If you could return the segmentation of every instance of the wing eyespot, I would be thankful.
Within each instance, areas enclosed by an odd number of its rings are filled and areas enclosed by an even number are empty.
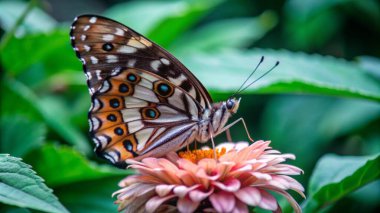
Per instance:
[[[114,47],[112,43],[104,43],[102,47],[103,50],[108,52],[112,50],[113,50]]]
[[[129,71],[128,72],[126,75],[126,80],[131,83],[136,84],[140,82],[141,81],[141,77],[137,74],[133,72]]]
[[[112,108],[119,108],[120,106],[120,101],[116,98],[114,98],[110,100],[109,103]]]
[[[173,94],[174,90],[174,89],[171,85],[161,81],[159,81],[154,83],[154,89],[155,93],[162,97],[169,97]]]
[[[160,112],[155,108],[151,107],[146,107],[141,110],[142,118],[146,120],[152,120],[156,119],[160,116]]]

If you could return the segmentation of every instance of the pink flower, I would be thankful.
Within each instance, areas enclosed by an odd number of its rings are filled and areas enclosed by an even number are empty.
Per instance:
[[[208,158],[214,150],[197,150],[190,152],[180,153],[181,158],[175,153],[170,153],[164,158],[145,158],[141,162],[129,160],[130,167],[136,170],[137,174],[129,176],[120,182],[120,190],[115,192],[120,211],[131,212],[168,212],[172,211],[187,212],[201,211],[214,212],[248,212],[248,206],[257,207],[272,211],[280,211],[279,206],[275,198],[270,192],[277,193],[284,196],[290,203],[296,212],[301,212],[300,207],[287,191],[289,189],[295,191],[304,197],[302,185],[287,175],[299,175],[303,171],[297,167],[282,163],[287,159],[296,159],[293,154],[283,154],[269,147],[269,141],[258,141],[248,146],[248,143],[224,144],[217,147],[217,153],[218,159]]]

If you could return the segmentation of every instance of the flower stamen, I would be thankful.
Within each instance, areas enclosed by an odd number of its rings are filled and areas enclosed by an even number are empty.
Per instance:
[[[178,153],[179,157],[182,158],[192,161],[194,163],[196,163],[202,159],[209,158],[214,158],[214,149],[200,150],[202,149],[198,149],[194,150],[182,151]],[[222,147],[224,148],[219,149],[215,149],[216,157],[217,160],[218,158],[226,153],[226,148]]]

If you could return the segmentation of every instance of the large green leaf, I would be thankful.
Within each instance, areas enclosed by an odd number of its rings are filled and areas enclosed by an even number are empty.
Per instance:
[[[237,48],[246,47],[262,37],[277,24],[277,19],[276,14],[270,11],[266,11],[259,16],[254,18],[239,18],[220,20],[213,22],[191,32],[187,33],[171,45],[170,49],[172,53],[180,52],[185,53],[189,51],[217,51],[226,48]]]
[[[1,141],[0,146],[0,153],[9,153],[13,156],[21,157],[34,148],[40,146],[45,138],[46,132],[46,127],[43,123],[30,120],[22,116],[15,115],[13,116],[9,116],[1,117],[0,124],[0,128],[2,132],[0,136]]]
[[[305,93],[365,98],[367,99],[380,101],[380,84],[355,63],[331,57],[316,55],[309,55],[302,53],[295,53],[283,50],[276,51],[272,50],[255,49],[251,51],[225,51],[218,54],[208,54],[199,52],[191,54],[184,54],[179,56],[182,60],[205,85],[212,91],[230,93],[238,88],[259,61],[261,56],[265,56],[264,62],[256,73],[254,78],[257,78],[275,64],[276,60],[280,61],[280,65],[275,70],[247,89],[246,92],[265,93]]]
[[[18,159],[5,154],[0,154],[0,202],[11,205],[30,208],[46,212],[55,212],[59,213],[67,211],[53,194],[51,189],[50,189],[44,184],[42,179],[30,168],[30,166],[22,162]]]
[[[310,180],[308,197],[303,206],[305,212],[314,212],[322,209],[348,194],[372,181],[377,180],[380,176],[380,154],[373,156],[364,156],[360,157],[348,156],[340,156],[329,154],[321,159],[318,163]]]
[[[28,155],[26,159],[41,176],[43,176],[47,184],[52,187],[56,187],[61,185],[65,185],[81,181],[86,181],[104,178],[106,177],[126,175],[131,174],[131,170],[122,170],[110,167],[111,166],[100,166],[86,159],[85,157],[75,150],[69,147],[48,144]]]
[[[120,21],[146,36],[162,46],[167,46],[176,38],[182,34],[188,29],[195,24],[214,7],[222,2],[224,0],[216,0],[206,1],[197,0],[193,1],[134,1],[114,6],[105,12],[105,15]]]

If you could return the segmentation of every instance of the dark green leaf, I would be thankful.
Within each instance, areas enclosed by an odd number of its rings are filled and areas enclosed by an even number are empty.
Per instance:
[[[20,159],[9,156],[10,155],[0,154],[0,202],[21,207],[25,207],[47,212],[55,212],[59,213],[64,212],[68,212],[57,199],[49,188],[44,184],[42,179],[38,176],[35,173],[27,164],[21,162]]]

